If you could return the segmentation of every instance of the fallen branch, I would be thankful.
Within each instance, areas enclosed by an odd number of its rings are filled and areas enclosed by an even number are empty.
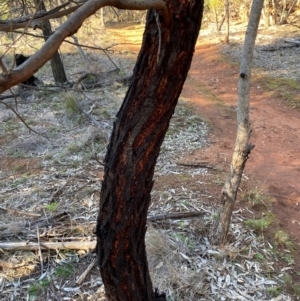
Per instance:
[[[2,210],[6,212],[8,212],[13,214],[24,215],[32,217],[41,217],[41,215],[39,214],[28,212],[21,211],[13,209],[7,208],[3,208],[5,207],[0,206],[0,210]]]
[[[156,222],[161,220],[172,219],[180,219],[194,217],[201,216],[205,214],[205,212],[199,211],[194,211],[192,212],[187,212],[173,213],[169,213],[152,216],[148,216],[147,220],[152,222]]]
[[[199,162],[191,163],[177,162],[176,164],[180,166],[188,167],[199,168],[203,168],[215,170],[217,170],[219,169],[215,167],[206,162]]]
[[[64,249],[85,250],[94,249],[96,246],[96,241],[74,241],[70,242],[44,242],[39,245],[39,243],[29,242],[0,242],[0,249],[9,250],[39,250],[40,247],[42,251],[43,250],[51,250]]]
[[[78,285],[81,285],[83,281],[84,281],[86,277],[95,265],[97,261],[97,258],[94,258],[93,260],[87,268],[76,281],[77,286]]]

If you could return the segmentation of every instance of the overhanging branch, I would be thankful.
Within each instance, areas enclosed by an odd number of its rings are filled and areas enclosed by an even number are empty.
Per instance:
[[[75,6],[65,9],[64,8],[71,3],[69,2],[61,5],[51,10],[47,11],[40,11],[33,14],[30,14],[20,18],[11,20],[1,21],[0,22],[0,31],[8,32],[12,32],[14,30],[22,28],[30,27],[35,29],[36,28],[44,21],[57,18],[60,18],[68,15],[75,11],[87,1],[85,0],[81,0],[80,3]]]
[[[56,30],[39,50],[21,65],[12,70],[10,70],[6,73],[0,75],[0,94],[15,85],[26,80],[31,76],[49,60],[58,49],[65,38],[72,35],[78,31],[84,21],[102,7],[107,6],[113,6],[120,9],[139,10],[154,9],[159,10],[162,14],[164,21],[167,26],[170,26],[171,22],[171,18],[169,10],[166,4],[163,0],[138,0],[140,1],[132,0],[88,0],[71,15],[66,22],[57,28]]]

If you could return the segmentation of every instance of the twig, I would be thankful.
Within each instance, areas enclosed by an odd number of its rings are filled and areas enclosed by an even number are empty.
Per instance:
[[[5,65],[2,60],[2,58],[0,58],[0,68],[1,68],[3,73],[7,73],[7,69]]]
[[[21,211],[13,209],[7,208],[3,208],[5,207],[0,206],[0,210],[1,210],[15,214],[24,215],[32,217],[41,217],[41,215],[40,214],[36,214],[34,213]]]
[[[202,162],[198,162],[200,163],[194,162],[196,163],[191,163],[177,162],[176,164],[180,166],[188,167],[199,168],[203,168],[215,170],[217,170],[219,169],[211,165],[208,164],[210,163]]]
[[[84,281],[86,277],[95,265],[97,261],[97,258],[94,258],[93,260],[87,268],[79,277],[76,281],[77,286],[78,285],[81,285],[83,281]]]
[[[36,131],[28,125],[21,115],[13,108],[11,106],[4,102],[5,101],[0,100],[0,103],[4,105],[9,109],[18,117],[28,130],[34,132],[34,133],[47,139],[48,140],[50,139],[46,136]]]
[[[77,46],[79,46],[85,48],[97,50],[106,51],[112,53],[114,53],[114,50],[110,49],[111,48],[115,46],[115,44],[112,45],[105,48],[95,46],[91,46],[74,42],[70,41],[66,39],[65,38],[64,42],[70,44]],[[31,33],[28,32],[24,33],[20,31],[15,30],[14,33],[22,34],[31,36],[44,39],[45,37],[49,37],[50,36],[39,35]]]
[[[175,219],[180,219],[194,217],[205,215],[205,212],[194,211],[192,212],[187,212],[173,213],[169,213],[152,216],[148,216],[147,220],[153,222],[160,221],[158,220]]]
[[[63,189],[65,188],[68,183],[70,179],[70,172],[67,179],[67,180],[64,185],[63,185],[54,192],[51,196],[49,203],[52,203],[56,197],[57,197],[61,194]]]
[[[40,259],[41,273],[41,277],[43,274],[44,267],[43,264],[43,259],[41,249],[41,245],[40,238],[39,229],[38,225],[36,226],[37,232],[38,246],[38,250]]]
[[[9,99],[10,98],[14,98],[20,96],[19,94],[15,94],[13,95],[6,95],[0,96],[0,100]]]

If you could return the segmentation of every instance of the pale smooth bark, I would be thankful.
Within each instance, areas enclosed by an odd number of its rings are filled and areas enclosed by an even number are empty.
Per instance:
[[[250,133],[249,109],[250,99],[250,90],[251,66],[255,42],[263,4],[263,0],[255,0],[252,4],[249,21],[246,33],[240,69],[240,73],[238,83],[238,96],[237,119],[237,133],[236,140],[229,173],[226,181],[222,190],[221,199],[221,206],[217,218],[214,222],[210,234],[211,242],[215,244],[222,244],[226,242],[230,224],[233,208],[245,165],[249,155],[254,146],[249,143]]]

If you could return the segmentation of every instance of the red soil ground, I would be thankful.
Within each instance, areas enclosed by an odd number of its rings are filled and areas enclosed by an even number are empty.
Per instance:
[[[280,99],[276,99],[259,86],[259,82],[255,79],[255,85],[251,89],[251,108],[250,112],[252,134],[250,142],[255,146],[246,165],[243,181],[239,198],[248,190],[255,190],[268,197],[268,201],[264,210],[270,210],[276,217],[277,223],[276,228],[285,230],[295,242],[295,251],[293,255],[296,263],[295,271],[300,271],[300,254],[296,251],[299,247],[300,239],[300,183],[299,179],[300,173],[300,159],[298,154],[300,149],[300,111],[287,106]],[[239,71],[239,67],[229,63],[223,58],[217,45],[201,45],[197,46],[191,69],[183,91],[183,96],[192,101],[199,112],[211,125],[211,144],[206,149],[195,152],[189,160],[207,161],[222,167],[225,176],[227,173],[235,140],[236,126],[237,84]],[[222,188],[211,187],[219,194]],[[257,216],[261,216],[261,209],[256,211]],[[242,206],[242,202],[237,202],[236,206]]]

